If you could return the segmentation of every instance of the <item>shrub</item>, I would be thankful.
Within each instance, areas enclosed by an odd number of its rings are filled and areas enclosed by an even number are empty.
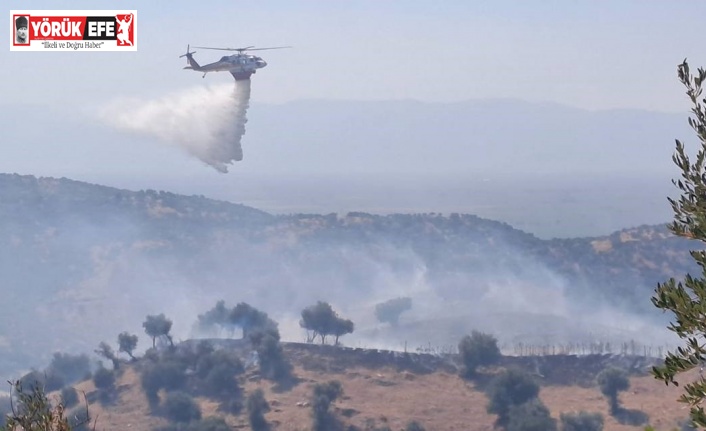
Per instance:
[[[270,335],[265,335],[257,349],[259,363],[260,373],[263,377],[278,382],[285,382],[291,378],[291,372],[292,368],[290,363],[286,360],[280,342]]]
[[[183,388],[186,381],[186,376],[181,365],[172,361],[160,362],[147,366],[143,371],[141,377],[141,384],[146,394],[149,401],[152,406],[156,405],[158,398],[157,394],[160,389],[175,390]]]
[[[180,391],[178,392],[171,392],[167,394],[164,403],[164,410],[166,417],[173,421],[186,423],[195,420],[199,420],[201,417],[201,412],[199,407],[190,395]]]
[[[240,374],[245,370],[241,360],[232,354],[224,350],[217,350],[207,349],[204,345],[202,353],[200,353],[196,362],[195,371],[197,376],[201,378],[206,378],[215,367],[219,366],[227,368],[232,375],[236,375]]]
[[[419,422],[415,421],[411,421],[406,425],[405,430],[406,431],[426,431],[425,429]]]
[[[112,371],[105,368],[101,367],[94,373],[93,380],[96,388],[101,389],[113,389],[115,382],[115,375]]]
[[[338,381],[331,381],[315,385],[313,392],[312,403],[312,411],[314,422],[314,431],[324,431],[336,429],[337,424],[336,420],[329,411],[330,404],[343,394],[341,383]]]
[[[537,397],[539,392],[539,385],[526,373],[520,370],[510,369],[497,376],[491,383],[489,391],[489,396],[490,402],[486,411],[499,415],[495,425],[503,426],[507,425],[511,407],[523,404]]]
[[[602,431],[604,424],[603,416],[599,413],[590,413],[583,411],[576,413],[563,413],[560,415],[561,427],[562,431]]]
[[[505,428],[508,431],[557,431],[556,420],[552,418],[548,409],[538,398],[534,398],[524,403],[511,406],[508,413],[508,422]]]
[[[459,343],[458,347],[464,367],[462,372],[465,377],[471,377],[475,375],[477,366],[490,365],[498,362],[501,356],[500,350],[497,345],[497,339],[489,334],[482,333],[474,330],[470,336],[465,336]]]
[[[154,431],[231,431],[232,429],[225,421],[222,417],[209,417],[204,419],[187,424],[181,423],[171,424],[154,429]]]
[[[266,431],[269,427],[264,415],[270,408],[268,402],[267,402],[261,389],[257,389],[248,396],[247,403],[248,418],[253,431]]]
[[[212,368],[204,380],[204,386],[208,394],[215,396],[221,396],[227,394],[239,394],[240,390],[233,371],[227,364],[220,364]]]

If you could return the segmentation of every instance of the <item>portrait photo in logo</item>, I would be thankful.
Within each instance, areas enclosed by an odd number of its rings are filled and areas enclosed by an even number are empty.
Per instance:
[[[28,30],[29,20],[27,16],[20,16],[15,19],[15,44],[29,44],[29,34]]]

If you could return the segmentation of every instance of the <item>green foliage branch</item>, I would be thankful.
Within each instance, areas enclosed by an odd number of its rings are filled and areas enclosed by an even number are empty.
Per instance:
[[[658,285],[651,300],[656,307],[674,313],[674,321],[667,327],[684,340],[685,344],[674,351],[668,352],[663,365],[654,367],[652,371],[653,375],[667,384],[679,385],[675,378],[679,374],[692,369],[704,361],[706,354],[706,250],[691,250],[691,256],[703,271],[699,277],[686,274],[683,281],[677,281],[673,278]],[[671,232],[678,236],[706,242],[706,173],[704,169],[706,161],[706,99],[700,99],[702,94],[702,85],[706,79],[706,70],[700,68],[693,76],[686,60],[678,66],[678,79],[686,89],[686,93],[692,104],[691,115],[687,121],[695,132],[701,144],[693,161],[686,152],[684,144],[676,139],[676,150],[672,159],[681,171],[681,179],[672,181],[682,194],[677,200],[668,198],[675,215],[670,227]],[[695,424],[706,427],[706,416],[702,404],[706,396],[706,379],[702,377],[685,385],[679,401],[687,404],[690,408],[690,417]]]

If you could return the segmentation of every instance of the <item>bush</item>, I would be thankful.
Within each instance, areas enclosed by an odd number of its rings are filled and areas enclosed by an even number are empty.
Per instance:
[[[180,391],[178,392],[171,392],[167,394],[164,403],[164,411],[167,418],[176,422],[182,422],[184,423],[201,419],[201,412],[199,407],[190,395]]]
[[[477,366],[490,365],[498,362],[501,357],[500,351],[497,345],[497,339],[489,334],[482,333],[477,331],[473,331],[471,336],[465,336],[459,343],[458,347],[464,367],[462,372],[465,377],[471,377],[475,375]]]
[[[411,421],[406,425],[405,430],[406,431],[426,431],[425,429],[419,422],[415,421]]]
[[[160,389],[175,390],[183,388],[186,381],[186,376],[181,364],[173,361],[166,361],[149,365],[143,371],[141,377],[141,384],[147,396],[149,402],[153,407],[158,401],[158,393]]]
[[[198,355],[196,362],[195,371],[197,376],[203,379],[206,378],[213,369],[218,366],[227,368],[232,375],[238,375],[245,371],[241,360],[234,355],[224,350],[219,350],[215,351],[204,346],[197,351]]]
[[[590,413],[583,411],[576,413],[563,413],[560,415],[561,427],[562,431],[603,431],[604,421],[603,416],[599,413]]]
[[[94,373],[93,380],[96,388],[101,389],[113,389],[115,382],[115,376],[113,372],[105,368],[101,367]]]
[[[270,408],[268,402],[267,402],[261,389],[257,389],[248,396],[247,403],[248,418],[253,431],[266,431],[269,427],[264,415]]]
[[[240,394],[240,389],[237,382],[232,368],[225,364],[219,364],[210,370],[210,371],[204,380],[204,386],[208,394],[214,396],[233,395]]]
[[[70,408],[78,404],[79,400],[78,393],[75,388],[71,387],[67,387],[61,390],[61,397],[63,404],[66,408]]]
[[[506,431],[557,431],[556,420],[552,418],[548,409],[538,398],[534,398],[524,403],[511,406],[508,413],[508,422],[506,426]]]
[[[342,386],[339,381],[328,381],[330,382],[315,385],[313,392],[312,403],[312,411],[314,422],[314,431],[327,431],[336,428],[338,424],[336,420],[329,411],[330,404],[343,394]]]
[[[259,363],[260,373],[263,377],[278,382],[284,382],[290,379],[292,368],[290,363],[286,360],[280,342],[270,335],[265,335],[257,349]]]
[[[155,431],[231,431],[232,429],[225,421],[222,417],[209,417],[204,419],[186,424],[183,423],[171,424],[153,429]]]

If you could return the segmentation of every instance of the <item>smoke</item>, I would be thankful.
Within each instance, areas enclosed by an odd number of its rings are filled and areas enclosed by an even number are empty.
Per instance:
[[[249,104],[251,88],[251,80],[235,81],[235,88],[228,86],[204,87],[193,88],[155,100],[120,99],[107,106],[100,116],[107,122],[118,129],[158,139],[167,143],[178,146],[220,172],[227,173],[229,164],[243,159],[241,140],[245,133],[246,115]]]

